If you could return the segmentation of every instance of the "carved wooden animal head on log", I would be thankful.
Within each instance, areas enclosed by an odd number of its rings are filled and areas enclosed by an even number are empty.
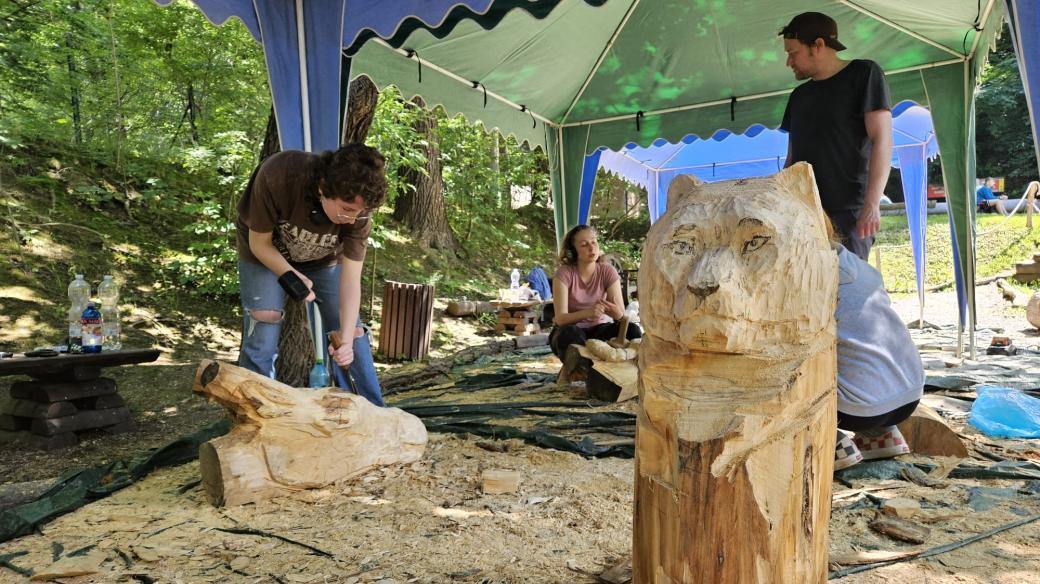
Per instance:
[[[640,285],[641,317],[649,336],[677,345],[678,350],[737,354],[776,359],[806,352],[818,340],[832,335],[834,301],[837,289],[836,256],[827,239],[824,216],[810,165],[799,163],[771,177],[706,184],[687,174],[674,179],[668,192],[668,211],[652,226],[643,248]]]

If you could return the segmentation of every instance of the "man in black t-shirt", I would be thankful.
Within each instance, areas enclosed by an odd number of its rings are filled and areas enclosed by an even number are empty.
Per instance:
[[[786,166],[803,160],[812,164],[823,207],[841,236],[843,245],[863,259],[867,258],[880,222],[879,203],[888,178],[892,154],[892,121],[889,91],[882,69],[871,60],[843,61],[836,54],[846,47],[838,41],[836,21],[821,13],[808,12],[797,15],[781,32],[787,57],[786,63],[798,80],[810,79],[792,91],[780,128],[790,133]]]

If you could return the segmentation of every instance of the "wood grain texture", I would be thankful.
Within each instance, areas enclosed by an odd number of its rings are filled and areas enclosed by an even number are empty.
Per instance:
[[[358,475],[376,466],[413,462],[421,458],[427,441],[426,429],[418,418],[397,408],[379,408],[361,397],[332,388],[318,389],[294,388],[232,365],[204,360],[197,370],[193,391],[208,396],[226,408],[235,424],[230,433],[207,443],[200,448],[200,464],[203,484],[209,501],[216,506],[245,504],[306,489],[320,488],[338,480]]]
[[[810,166],[799,164],[771,178],[703,185],[690,177],[678,177],[669,192],[669,211],[652,227],[643,250],[640,296],[645,333],[639,356],[641,410],[637,422],[635,505],[633,537],[633,583],[733,583],[824,582],[827,575],[827,539],[836,419],[836,363],[834,310],[837,292],[837,257],[826,238],[823,217]]]

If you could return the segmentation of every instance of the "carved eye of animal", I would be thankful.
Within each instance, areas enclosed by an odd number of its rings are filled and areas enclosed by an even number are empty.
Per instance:
[[[663,246],[667,248],[676,255],[690,256],[696,254],[695,245],[694,226],[684,225],[676,229],[672,236],[672,240]]]
[[[770,236],[757,235],[744,242],[742,249],[744,255],[755,252],[760,249],[771,240]]]

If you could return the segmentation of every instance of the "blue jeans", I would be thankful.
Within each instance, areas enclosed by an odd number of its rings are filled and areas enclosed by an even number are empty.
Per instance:
[[[240,260],[238,264],[243,315],[242,341],[240,349],[239,366],[274,379],[277,356],[281,322],[266,322],[252,318],[252,312],[266,310],[284,312],[285,292],[278,283],[276,275],[260,263]],[[330,362],[327,353],[327,333],[339,329],[339,282],[341,267],[337,265],[298,270],[312,281],[314,294],[323,301],[317,306],[322,316],[323,334],[319,341],[332,377],[337,387],[353,391],[380,407],[384,405],[367,334],[353,339],[354,360],[346,372],[334,362]],[[354,330],[341,332],[345,340],[353,335]],[[310,303],[309,311],[315,307],[315,303]],[[359,319],[358,326],[363,326]]]

